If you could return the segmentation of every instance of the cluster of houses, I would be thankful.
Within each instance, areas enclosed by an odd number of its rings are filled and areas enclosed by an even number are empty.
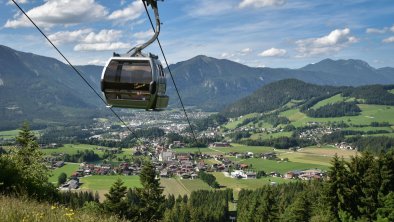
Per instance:
[[[300,133],[299,138],[307,139],[312,140],[316,140],[323,135],[328,135],[338,130],[340,130],[340,128],[326,127],[319,127],[317,128],[309,129]],[[309,125],[313,126],[314,125],[319,125],[319,123],[311,122],[313,123],[309,123]]]
[[[283,177],[283,178],[288,179],[292,179],[311,180],[320,180],[327,176],[325,172],[321,170],[317,169],[308,169],[310,170],[297,171],[299,170],[290,171],[284,174]]]
[[[335,146],[340,149],[349,150],[357,150],[357,147],[356,147],[351,144],[344,142],[340,142],[342,143],[336,143]]]

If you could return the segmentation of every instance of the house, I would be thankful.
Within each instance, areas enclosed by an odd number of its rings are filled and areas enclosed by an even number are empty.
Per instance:
[[[298,178],[301,173],[301,171],[290,171],[286,173],[283,175],[283,178],[288,179],[293,179]]]
[[[269,175],[273,177],[279,177],[282,175],[280,173],[276,171],[272,171]]]
[[[165,152],[161,152],[159,155],[159,161],[162,162],[171,162],[175,155],[176,154],[172,151],[163,151]]]
[[[164,170],[160,172],[160,177],[163,178],[169,178],[170,176],[169,172],[166,170]]]
[[[64,161],[59,161],[55,163],[54,166],[55,167],[59,168],[65,165]]]
[[[244,178],[249,179],[256,179],[257,178],[257,174],[254,172],[249,171],[251,172],[246,172],[245,175],[246,177]]]
[[[269,153],[264,153],[260,154],[261,158],[271,160],[275,160],[277,158],[277,154],[274,152],[267,152]]]
[[[239,165],[240,169],[244,169],[248,168],[248,165],[246,164],[241,164]]]
[[[230,176],[233,178],[237,178],[239,179],[244,178],[245,174],[243,170],[236,170],[232,172],[231,171]]]
[[[231,145],[227,142],[215,142],[209,145],[211,147],[231,147]]]

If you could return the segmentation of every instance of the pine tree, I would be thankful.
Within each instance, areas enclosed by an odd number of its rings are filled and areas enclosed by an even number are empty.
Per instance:
[[[124,216],[127,208],[127,204],[126,203],[125,198],[127,187],[123,185],[125,184],[123,182],[119,177],[111,187],[109,191],[109,193],[105,194],[106,199],[103,204],[104,208],[107,212],[114,213],[120,216]]]
[[[39,146],[34,135],[30,130],[28,123],[25,122],[22,127],[16,139],[18,146],[15,152],[11,152],[9,156],[11,162],[12,162],[16,165],[16,169],[19,171],[20,179],[14,185],[19,192],[25,192],[29,195],[38,199],[44,199],[48,200],[52,199],[56,196],[57,192],[52,184],[48,182],[49,174],[50,174],[49,170],[45,164],[46,162],[43,154],[40,150]]]
[[[164,214],[165,206],[165,198],[163,194],[163,190],[160,186],[159,179],[156,179],[156,172],[151,162],[146,162],[143,167],[140,176],[140,180],[143,188],[136,188],[140,200],[139,209],[139,221],[158,221],[162,219]]]
[[[282,220],[280,220],[284,222],[301,221],[309,221],[309,220],[311,216],[310,214],[311,210],[311,204],[308,200],[307,194],[306,192],[302,192],[297,195],[297,196],[294,202],[287,208],[285,212],[282,216]]]

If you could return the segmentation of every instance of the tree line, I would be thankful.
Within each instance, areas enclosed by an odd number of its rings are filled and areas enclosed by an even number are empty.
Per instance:
[[[268,185],[253,191],[251,190],[240,190],[237,208],[238,221],[309,221],[313,222],[358,221],[394,221],[394,152],[385,153],[376,157],[366,152],[361,156],[353,157],[349,162],[336,156],[332,159],[332,164],[328,172],[328,180],[322,182],[314,181],[307,183],[300,182],[270,186]]]
[[[339,103],[328,104],[323,106],[316,109],[309,109],[304,111],[304,113],[308,115],[309,117],[320,118],[336,117],[349,116],[354,116],[358,115],[361,111],[361,109],[357,106],[356,102],[337,102]]]

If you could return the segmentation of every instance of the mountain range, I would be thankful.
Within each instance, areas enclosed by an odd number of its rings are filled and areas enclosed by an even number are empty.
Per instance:
[[[250,67],[231,61],[224,59],[219,59],[203,56],[198,56],[189,60],[169,66],[174,74],[177,85],[180,90],[186,105],[192,105],[213,111],[221,110],[224,106],[248,95],[265,85],[283,79],[298,79],[310,83],[321,85],[344,86],[356,86],[374,84],[390,84],[394,83],[394,68],[389,67],[376,69],[370,66],[364,61],[351,59],[347,60],[336,60],[326,59],[314,64],[310,64],[299,69],[275,68],[256,68]],[[170,95],[172,99],[176,95]]]
[[[389,67],[376,69],[370,66],[365,62],[360,60],[336,60],[326,59],[314,64],[310,64],[299,69],[275,68],[258,68],[250,67],[225,59],[218,59],[201,55],[188,60],[170,65],[172,73],[185,105],[209,111],[218,111],[242,98],[251,94],[265,85],[282,79],[298,79],[308,83],[322,85],[345,86],[356,86],[372,84],[394,84],[394,68]],[[58,123],[75,121],[79,122],[93,117],[102,115],[106,112],[102,102],[94,93],[69,66],[53,58],[17,51],[5,46],[0,46],[0,128],[10,128],[18,126],[22,120],[28,120],[34,124],[46,124],[50,122]],[[85,79],[100,93],[99,84],[102,67],[89,65],[76,67],[83,73]],[[170,106],[177,107],[179,103],[172,81],[168,77],[168,93],[170,97]]]

